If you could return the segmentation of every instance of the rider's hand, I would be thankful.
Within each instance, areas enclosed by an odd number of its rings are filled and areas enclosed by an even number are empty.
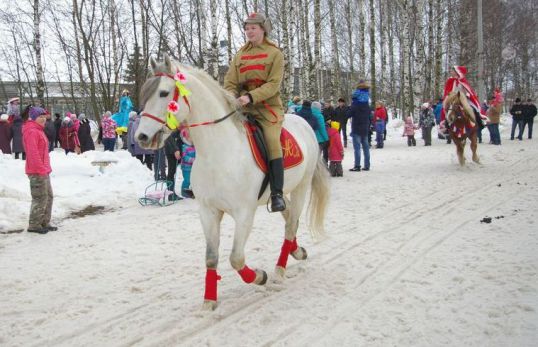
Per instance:
[[[244,106],[250,103],[250,99],[248,95],[244,95],[238,98],[237,97],[237,101],[240,106]]]

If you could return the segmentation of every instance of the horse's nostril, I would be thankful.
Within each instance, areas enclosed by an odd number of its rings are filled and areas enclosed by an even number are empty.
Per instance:
[[[147,142],[148,140],[148,136],[145,134],[142,133],[138,135],[138,141],[143,142]]]

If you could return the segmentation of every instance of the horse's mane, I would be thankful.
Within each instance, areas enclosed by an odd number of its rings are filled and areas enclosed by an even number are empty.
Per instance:
[[[467,99],[464,92],[459,89],[459,87],[453,91],[449,94],[447,96],[443,102],[443,107],[448,110],[450,105],[461,105],[469,118],[475,123],[475,116],[474,112]]]
[[[159,73],[168,74],[174,74],[176,69],[186,73],[188,81],[190,75],[197,80],[208,89],[215,92],[225,100],[227,108],[233,110],[238,108],[236,100],[234,96],[223,88],[220,84],[204,71],[195,67],[182,64],[176,61],[171,61],[171,65],[167,65],[165,60],[164,62],[159,62],[152,66],[152,70],[148,75],[146,80],[141,89],[140,98],[142,107],[156,90],[159,84],[159,80],[155,75]]]
[[[177,65],[181,71],[187,71],[188,75],[194,76],[194,77],[211,90],[216,91],[223,97],[227,104],[228,108],[233,109],[237,109],[237,103],[235,98],[232,94],[227,91],[214,79],[207,73],[205,71],[195,67],[191,66],[184,65],[176,61],[172,62]]]

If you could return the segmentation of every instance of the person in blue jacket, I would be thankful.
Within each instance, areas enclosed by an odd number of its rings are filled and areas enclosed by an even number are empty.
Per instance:
[[[352,103],[349,110],[349,114],[348,118],[351,118],[351,134],[354,150],[354,167],[349,170],[355,172],[361,171],[361,148],[364,155],[364,166],[362,167],[362,171],[370,171],[370,155],[368,139],[368,134],[371,123],[371,115],[372,111],[369,105],[369,86],[365,81],[361,80],[357,86],[352,96]]]
[[[322,107],[320,102],[314,101],[312,104],[312,113],[316,118],[318,122],[318,131],[316,131],[316,136],[319,145],[322,152],[324,161],[328,168],[328,156],[329,136],[328,138],[326,119],[323,114],[321,107]]]
[[[323,148],[323,144],[328,141],[328,137],[327,132],[325,126],[324,119],[322,114],[320,108],[312,107],[316,102],[312,103],[308,100],[304,100],[302,105],[297,107],[297,114],[306,120],[310,125],[314,131],[321,151]],[[318,101],[317,105],[321,105]]]

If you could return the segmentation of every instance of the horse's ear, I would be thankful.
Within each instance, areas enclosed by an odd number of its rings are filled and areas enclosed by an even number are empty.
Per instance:
[[[151,72],[153,73],[155,71],[157,64],[152,56],[151,58],[150,56],[150,64]]]
[[[169,55],[166,53],[164,53],[164,60],[167,71],[171,71],[171,61]]]
[[[460,92],[458,89],[457,93],[458,99],[460,96]]]

